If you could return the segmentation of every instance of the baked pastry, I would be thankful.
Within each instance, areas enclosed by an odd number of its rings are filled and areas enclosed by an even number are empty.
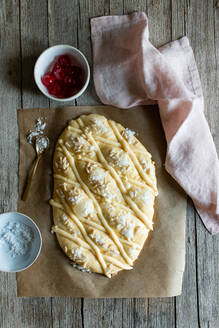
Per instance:
[[[123,269],[127,270],[131,269],[141,250],[153,225],[154,201],[157,194],[155,167],[150,154],[137,139],[134,132],[111,120],[107,120],[103,115],[90,114],[71,121],[59,138],[55,149],[53,166],[54,174],[54,186],[53,199],[49,200],[53,208],[54,225],[52,229],[56,234],[59,243],[62,249],[78,268],[84,271],[89,271],[104,274],[109,278]]]

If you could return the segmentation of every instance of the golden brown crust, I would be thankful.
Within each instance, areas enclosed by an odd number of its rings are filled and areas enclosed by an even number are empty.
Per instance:
[[[147,238],[149,232],[153,226],[154,200],[157,193],[155,170],[150,154],[135,136],[134,132],[113,121],[107,119],[103,116],[95,114],[83,115],[76,120],[71,121],[58,140],[55,151],[53,164],[54,176],[54,187],[53,198],[50,202],[53,208],[54,225],[52,228],[56,235],[61,247],[68,257],[81,268],[103,274],[109,277],[124,269],[132,269],[133,263],[137,258]]]

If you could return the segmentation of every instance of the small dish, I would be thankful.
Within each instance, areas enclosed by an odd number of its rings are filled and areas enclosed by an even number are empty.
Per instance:
[[[37,85],[40,91],[46,96],[51,99],[58,101],[72,101],[82,95],[86,89],[89,83],[90,79],[90,70],[88,62],[86,58],[81,51],[76,48],[69,45],[55,45],[43,51],[36,61],[34,69],[34,78]],[[57,57],[63,55],[68,55],[76,59],[78,63],[79,63],[85,74],[84,83],[82,88],[74,95],[67,98],[58,98],[50,94],[47,89],[42,82],[41,78],[49,69]]]
[[[25,270],[29,267],[35,262],[39,255],[41,250],[42,244],[42,239],[41,234],[39,229],[32,219],[25,215],[21,213],[17,212],[8,212],[6,213],[0,214],[0,237],[1,241],[0,246],[0,271],[9,272],[17,272]],[[17,255],[12,256],[12,251],[10,243],[12,236],[11,232],[8,233],[7,238],[9,242],[2,242],[3,229],[9,226],[10,223],[12,225],[17,224],[24,225],[28,230],[28,232],[31,231],[31,241],[27,245],[29,246],[23,255]],[[21,239],[22,241],[25,239]]]

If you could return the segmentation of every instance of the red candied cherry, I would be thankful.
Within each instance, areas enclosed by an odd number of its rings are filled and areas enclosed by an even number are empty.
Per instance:
[[[67,86],[74,87],[76,83],[74,78],[70,75],[66,75],[64,79],[64,82]]]
[[[81,67],[75,66],[71,66],[71,74],[76,77],[77,76],[81,75],[83,71]]]
[[[47,87],[50,88],[54,83],[56,79],[53,73],[47,73],[43,75],[41,79],[43,84]]]
[[[75,87],[68,87],[67,97],[72,97],[76,92],[76,91]]]
[[[55,76],[57,80],[63,80],[65,76],[65,74],[64,69],[58,65],[55,65],[54,69],[52,70],[54,71],[52,71]]]
[[[57,60],[54,64],[52,71],[53,72],[59,69],[61,69],[61,66],[58,62]]]
[[[58,62],[59,63],[61,67],[69,67],[71,63],[70,64],[70,59],[68,55],[61,55],[60,57],[59,55]]]
[[[49,92],[50,94],[55,96],[59,98],[62,93],[63,89],[63,85],[62,81],[56,80],[53,87],[50,90],[49,88]]]

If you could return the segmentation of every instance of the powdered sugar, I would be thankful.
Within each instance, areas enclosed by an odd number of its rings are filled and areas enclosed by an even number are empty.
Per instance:
[[[39,118],[36,119],[35,128],[35,130],[31,131],[29,131],[26,137],[28,142],[28,143],[33,144],[37,136],[41,135],[43,134],[46,127],[46,123],[45,123],[44,119],[43,119],[39,117]]]
[[[43,136],[41,137],[36,139],[36,143],[38,148],[39,153],[42,154],[48,147],[48,138],[47,138]]]
[[[136,132],[131,130],[127,128],[126,129],[122,131],[122,135],[125,137],[129,144],[130,144],[134,143],[135,139],[134,137],[136,133]]]
[[[26,255],[30,249],[34,237],[32,229],[28,226],[22,223],[12,223],[8,222],[3,228],[0,232],[0,247],[5,246],[7,246],[9,250],[8,252],[10,257],[15,257],[21,255]]]

